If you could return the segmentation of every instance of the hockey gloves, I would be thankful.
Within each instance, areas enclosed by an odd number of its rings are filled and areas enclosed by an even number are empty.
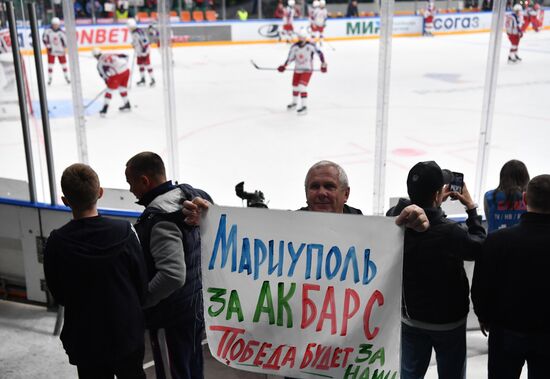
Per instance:
[[[321,65],[321,71],[322,73],[326,73],[327,71],[327,65],[324,61]]]
[[[286,67],[285,65],[281,65],[276,69],[280,72],[283,73],[285,71]]]

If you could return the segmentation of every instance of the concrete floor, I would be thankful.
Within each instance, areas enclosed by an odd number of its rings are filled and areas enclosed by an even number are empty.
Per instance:
[[[54,327],[56,314],[47,311],[45,307],[0,300],[0,379],[71,379],[77,377],[76,368],[70,365],[58,337],[52,335]],[[468,352],[467,379],[486,379],[487,350],[485,337],[477,329],[467,333]],[[204,346],[205,368],[205,378],[244,379],[275,379],[275,376],[260,375],[233,369],[219,363],[211,356],[207,346]],[[154,369],[152,365],[150,352],[146,352],[144,364],[146,368],[147,378],[155,378]],[[437,379],[437,371],[433,358],[425,379]],[[524,369],[521,378],[527,378],[526,369]]]

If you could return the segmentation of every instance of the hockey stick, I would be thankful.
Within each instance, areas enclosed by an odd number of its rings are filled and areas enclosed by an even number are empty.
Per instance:
[[[88,104],[84,105],[84,109],[86,109],[88,108],[97,100],[108,90],[106,89],[104,89],[93,98]]]
[[[259,66],[252,60],[250,60],[253,66],[258,70],[265,70],[274,71],[278,71],[278,68],[267,67],[263,67]],[[319,69],[314,69],[310,71],[322,71]]]

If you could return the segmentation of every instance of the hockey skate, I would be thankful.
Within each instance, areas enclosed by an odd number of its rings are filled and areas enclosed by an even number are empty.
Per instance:
[[[51,85],[52,81],[52,80],[51,76],[48,80],[47,84],[48,86]]]
[[[290,110],[294,110],[297,106],[297,103],[292,103],[287,105],[287,110],[292,111]]]
[[[108,105],[106,103],[101,110],[100,109],[100,113],[99,111],[100,117],[105,117],[108,109]]]
[[[301,107],[301,108],[297,110],[297,114],[300,115],[306,115],[307,113],[307,108],[308,107],[305,106]]]
[[[156,83],[155,79],[151,79],[150,84],[149,83],[150,87],[154,87]]]
[[[119,111],[120,111],[124,112],[131,111],[131,106],[129,102],[128,102],[123,105],[124,106],[119,107]]]
[[[517,62],[521,62],[522,60],[516,53],[515,58]]]
[[[72,83],[71,82],[68,76],[65,76],[66,83],[68,84]]]
[[[141,78],[141,80],[136,83],[138,87],[139,86],[143,86],[147,84],[146,83],[145,78]]]
[[[516,58],[510,57],[508,57],[508,62],[509,64],[513,64],[517,62]]]

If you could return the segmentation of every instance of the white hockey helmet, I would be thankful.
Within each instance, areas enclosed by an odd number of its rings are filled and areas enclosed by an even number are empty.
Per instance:
[[[288,0],[288,6],[292,7],[295,6],[295,0]]]
[[[92,55],[96,58],[97,58],[102,55],[102,51],[97,47],[94,47],[92,50]]]
[[[132,30],[136,28],[137,26],[136,20],[132,18],[129,18],[127,21],[127,27]]]
[[[312,4],[313,7],[315,8],[319,7],[320,3],[319,0],[314,0]]]
[[[60,25],[60,23],[61,23],[59,18],[57,17],[53,17],[51,20],[51,24],[54,25]]]
[[[308,39],[309,35],[306,29],[304,28],[303,28],[298,31],[297,36],[300,41],[306,41]]]
[[[513,11],[515,12],[519,12],[523,11],[523,9],[522,5],[518,3],[513,6]]]
[[[324,0],[320,0],[319,2],[319,6],[323,8],[326,6],[326,1]]]

